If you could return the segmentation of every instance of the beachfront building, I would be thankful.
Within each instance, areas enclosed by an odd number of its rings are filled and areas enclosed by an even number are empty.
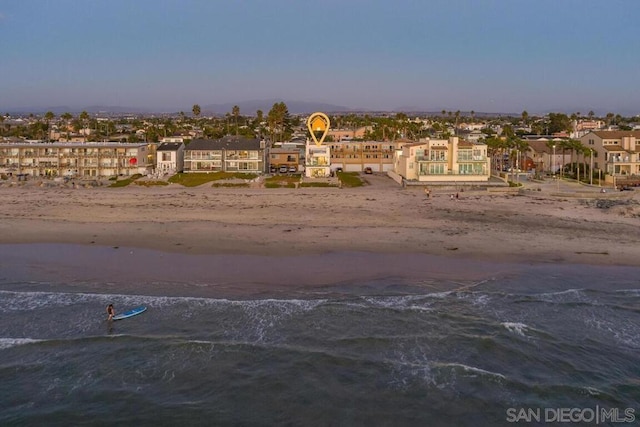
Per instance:
[[[309,178],[322,178],[331,176],[331,149],[329,145],[318,145],[307,142],[305,150],[305,176]]]
[[[156,172],[162,174],[174,174],[177,172],[182,172],[184,167],[184,151],[185,145],[181,142],[164,142],[159,144],[156,150]]]
[[[271,148],[268,155],[269,161],[269,169],[272,173],[280,171],[281,172],[285,171],[290,172],[298,172],[300,165],[300,150],[296,148]]]
[[[266,155],[265,142],[257,139],[251,139],[240,137],[228,136],[217,140],[207,139],[195,139],[184,148],[184,173],[205,172],[235,172],[256,173],[260,174],[266,172]]]
[[[159,142],[162,143],[184,143],[185,141],[185,137],[181,135],[173,135],[175,136],[164,137],[160,138]]]
[[[586,134],[579,139],[582,145],[593,151],[593,170],[602,169],[608,175],[605,179],[615,185],[616,180],[640,177],[640,131],[593,131]]]
[[[551,174],[559,173],[563,165],[563,151],[559,148],[563,139],[559,138],[554,138],[538,137],[536,138],[524,138],[528,145],[526,152],[526,154],[531,160],[533,169],[537,173],[541,173],[545,172]],[[556,149],[553,148],[555,144]]]
[[[340,168],[346,172],[361,172],[370,167],[373,172],[386,172],[394,169],[394,152],[402,146],[411,142],[406,140],[398,140],[393,142],[371,141],[345,141],[326,143],[330,146],[331,154],[331,167],[333,170]]]
[[[153,168],[155,148],[154,144],[140,143],[96,142],[77,143],[69,142],[56,142],[52,143],[38,142],[24,142],[20,143],[0,143],[0,172],[8,174],[18,174],[39,177],[50,177],[63,176],[85,178],[93,178],[119,176],[130,176],[136,174],[148,174]]]
[[[405,180],[436,183],[469,183],[488,182],[490,175],[490,160],[487,154],[487,146],[482,143],[473,143],[461,140],[457,137],[451,137],[447,140],[427,140],[421,142],[406,144],[396,151],[394,157],[394,172]]]
[[[373,130],[371,126],[364,126],[351,129],[329,129],[327,135],[329,140],[338,142],[343,141],[349,141],[355,139],[364,139],[366,132]]]

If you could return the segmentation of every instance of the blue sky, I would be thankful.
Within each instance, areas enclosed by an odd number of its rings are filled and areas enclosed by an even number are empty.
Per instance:
[[[314,2],[303,0],[0,0],[0,110],[29,107],[110,105],[190,110],[191,106],[276,98],[287,100],[327,102],[352,108],[383,109],[417,107],[431,111],[537,112],[552,111],[640,114],[639,2],[635,0],[464,0],[319,0]]]

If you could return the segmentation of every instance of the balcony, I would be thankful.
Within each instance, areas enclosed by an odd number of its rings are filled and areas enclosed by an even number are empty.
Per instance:
[[[448,158],[444,158],[432,159],[426,156],[416,156],[416,161],[419,162],[423,162],[440,163],[444,163],[448,162]]]
[[[482,171],[471,171],[467,172],[467,171],[463,172],[448,170],[441,172],[431,172],[419,170],[417,174],[419,176],[486,176],[489,174]]]

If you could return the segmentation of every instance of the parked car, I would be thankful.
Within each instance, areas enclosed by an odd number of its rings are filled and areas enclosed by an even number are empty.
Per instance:
[[[287,173],[288,171],[288,167],[285,165],[281,166],[280,165],[279,172],[282,173]]]
[[[288,170],[290,173],[294,173],[297,172],[297,167],[295,166],[290,166]]]
[[[367,174],[372,174],[373,172],[371,167],[365,167],[364,169],[364,173]]]

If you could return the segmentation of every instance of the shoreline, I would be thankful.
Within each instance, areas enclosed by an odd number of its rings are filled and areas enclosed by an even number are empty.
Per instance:
[[[433,294],[445,292],[466,292],[480,290],[492,292],[534,292],[539,288],[548,291],[562,291],[574,288],[582,281],[594,277],[601,278],[600,288],[606,289],[609,281],[626,281],[640,274],[640,267],[542,263],[518,263],[498,261],[463,260],[456,258],[414,253],[390,254],[353,252],[280,256],[250,255],[223,255],[172,253],[129,247],[107,247],[70,244],[0,244],[0,291],[85,293],[228,299],[317,299],[367,296]],[[558,276],[573,279],[568,282],[555,282]]]
[[[382,254],[354,252],[276,256],[167,253],[162,251],[127,247],[106,247],[69,244],[0,244],[0,265],[5,275],[18,282],[29,282],[37,289],[48,286],[99,291],[133,291],[143,289],[147,292],[167,296],[206,296],[227,297],[236,296],[314,294],[342,292],[345,284],[359,283],[375,292],[384,292],[387,287],[403,286],[430,291],[444,291],[482,281],[494,276],[513,273],[523,267],[519,265],[468,261],[466,271],[460,271],[457,261],[448,258],[422,254]],[[95,288],[95,283],[102,283],[101,288]]]

